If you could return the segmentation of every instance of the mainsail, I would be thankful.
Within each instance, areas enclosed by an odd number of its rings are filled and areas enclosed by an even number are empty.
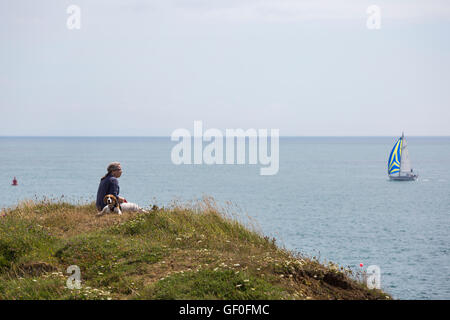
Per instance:
[[[403,143],[402,150],[401,155],[402,153],[401,160],[400,171],[400,175],[403,173],[411,173],[411,164],[407,147],[406,141],[403,137]]]
[[[401,165],[402,155],[403,136],[398,139],[398,140],[394,146],[390,154],[388,161],[388,174],[391,175],[396,174],[396,173],[400,174],[400,169]]]

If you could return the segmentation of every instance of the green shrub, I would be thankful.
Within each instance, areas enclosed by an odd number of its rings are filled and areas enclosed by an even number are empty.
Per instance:
[[[159,281],[153,287],[146,290],[144,294],[144,298],[155,299],[281,299],[284,295],[282,289],[274,286],[264,280],[252,276],[246,273],[240,273],[236,274],[233,270],[220,270],[216,271],[210,270],[203,270],[196,272],[189,272],[176,274]]]
[[[46,260],[50,259],[57,241],[57,239],[51,236],[45,228],[32,221],[21,220],[15,217],[3,217],[0,221],[0,272],[11,268],[15,264],[23,263],[35,259]]]

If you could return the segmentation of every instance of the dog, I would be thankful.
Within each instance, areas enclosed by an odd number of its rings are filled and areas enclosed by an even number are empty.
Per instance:
[[[114,195],[109,194],[105,196],[103,200],[104,204],[106,204],[102,211],[98,213],[99,217],[101,215],[112,213],[116,213],[120,215],[122,215],[121,205],[120,204],[118,200]]]
[[[145,210],[140,207],[136,204],[132,203],[124,203],[120,204],[118,200],[114,195],[109,194],[104,197],[104,203],[106,204],[102,211],[97,214],[100,216],[106,214],[112,213],[116,213],[122,216],[122,212],[134,212],[147,213],[149,212]]]

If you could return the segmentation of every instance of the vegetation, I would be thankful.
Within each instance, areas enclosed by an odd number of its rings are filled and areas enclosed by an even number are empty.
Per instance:
[[[389,295],[379,290],[370,290],[349,270],[331,263],[324,265],[314,258],[309,258],[276,246],[276,240],[264,236],[253,227],[242,224],[224,208],[219,208],[212,199],[206,198],[201,201],[187,205],[174,204],[166,208],[153,207],[149,213],[126,213],[121,216],[116,215],[96,216],[95,204],[77,205],[56,201],[24,202],[13,208],[4,209],[0,214],[0,299],[339,299],[391,299]],[[78,265],[81,271],[82,289],[69,289],[66,282],[69,275],[65,272],[70,265]]]

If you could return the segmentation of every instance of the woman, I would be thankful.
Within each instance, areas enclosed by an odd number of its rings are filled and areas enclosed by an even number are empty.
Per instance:
[[[96,207],[101,212],[105,205],[103,202],[104,197],[109,194],[114,195],[118,199],[119,203],[124,203],[126,200],[122,197],[119,196],[120,189],[118,179],[121,176],[122,172],[121,164],[118,162],[111,162],[107,168],[107,172],[105,176],[101,178],[97,194]]]
[[[122,211],[126,211],[130,212],[135,211],[142,212],[146,213],[147,211],[143,209],[136,204],[132,203],[128,203],[125,198],[119,196],[120,189],[119,186],[118,179],[122,174],[122,170],[120,162],[113,162],[108,165],[107,170],[107,174],[103,177],[102,177],[98,188],[96,206],[99,211],[102,211],[105,206],[103,200],[105,196],[109,194],[114,195],[119,202]]]

